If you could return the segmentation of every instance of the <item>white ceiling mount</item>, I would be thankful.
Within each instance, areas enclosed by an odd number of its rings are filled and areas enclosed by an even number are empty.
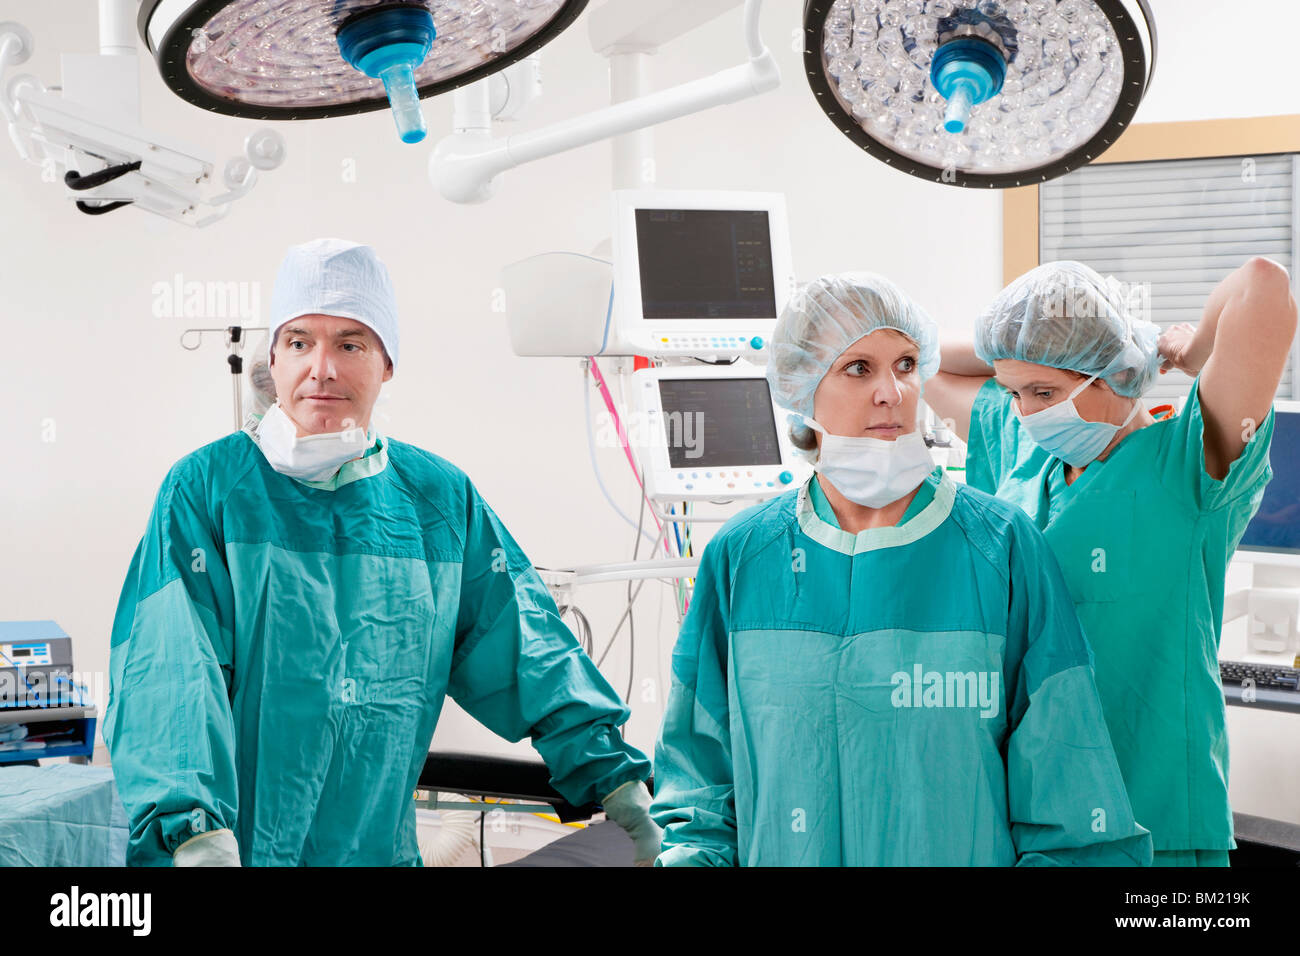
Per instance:
[[[22,24],[12,21],[2,21],[0,25],[0,57],[6,65],[18,65],[28,61],[34,49],[34,41],[31,33]]]
[[[761,39],[757,26],[763,0],[744,0],[744,37],[749,57],[746,63],[698,80],[633,98],[543,129],[508,137],[492,136],[489,87],[481,82],[455,92],[454,133],[439,142],[429,160],[429,178],[444,198],[457,203],[479,203],[491,198],[498,177],[509,169],[582,146],[645,129],[654,125],[768,92],[780,85],[780,70]],[[592,13],[603,18],[591,26],[593,40],[611,59],[625,53],[649,53],[658,43],[679,35],[740,4],[738,0],[659,0],[635,5],[608,5]],[[656,23],[656,17],[671,18],[675,12],[681,22]]]
[[[653,52],[670,41],[688,33],[739,5],[739,0],[661,0],[631,4],[612,0],[588,13],[588,33],[593,50],[602,56],[631,51]]]
[[[81,213],[97,217],[131,205],[186,225],[203,226],[223,218],[233,201],[247,194],[257,180],[258,171],[276,168],[284,160],[284,141],[271,131],[260,131],[247,138],[243,155],[228,162],[221,176],[214,175],[214,160],[202,150],[146,128],[140,121],[138,69],[133,29],[137,0],[99,0],[99,54],[64,53],[61,57],[61,86],[48,89],[35,75],[20,74],[5,80],[5,71],[29,58],[33,47],[31,34],[18,23],[0,23],[0,112],[20,157],[43,168],[42,178],[59,183]]]

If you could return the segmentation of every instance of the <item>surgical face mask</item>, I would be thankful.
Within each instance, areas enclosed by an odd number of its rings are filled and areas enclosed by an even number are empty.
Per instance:
[[[917,488],[935,467],[931,454],[920,431],[903,434],[893,441],[867,437],[852,437],[833,435],[812,419],[804,419],[805,423],[822,434],[819,456],[813,467],[825,476],[844,497],[866,507],[881,508],[905,496]]]
[[[1093,376],[1071,392],[1067,399],[1029,415],[1022,415],[1013,403],[1013,411],[1033,441],[1050,454],[1061,459],[1071,466],[1081,468],[1091,463],[1111,442],[1117,433],[1135,417],[1141,403],[1136,398],[1132,409],[1122,424],[1086,421],[1078,411],[1073,399],[1099,377]]]
[[[333,433],[297,436],[297,427],[277,403],[268,409],[257,430],[258,443],[269,463],[276,471],[290,477],[310,481],[328,480],[345,462],[361,456],[374,440],[374,435],[355,428]]]

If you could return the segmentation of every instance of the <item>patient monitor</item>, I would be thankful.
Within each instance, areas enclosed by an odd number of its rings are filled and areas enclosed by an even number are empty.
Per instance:
[[[795,285],[783,195],[747,192],[623,190],[612,194],[612,237],[608,256],[560,252],[546,253],[508,265],[503,271],[506,310],[513,349],[520,356],[639,356],[665,359],[699,357],[765,362],[767,340]]]
[[[647,495],[653,501],[728,500],[769,498],[799,484],[812,472],[810,466],[798,456],[789,441],[784,414],[774,404],[761,368],[741,363],[729,366],[677,366],[640,369],[631,375],[629,440],[637,448]]]

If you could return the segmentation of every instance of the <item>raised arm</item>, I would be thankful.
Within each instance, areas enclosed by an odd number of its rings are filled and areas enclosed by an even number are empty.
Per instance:
[[[1221,481],[1269,412],[1297,329],[1297,306],[1285,268],[1266,258],[1254,257],[1225,278],[1211,293],[1198,326],[1186,325],[1174,326],[1161,337],[1160,349],[1167,365],[1201,378],[1198,387],[1204,423],[1205,470],[1213,478]]]
[[[993,374],[992,368],[975,356],[973,345],[969,342],[944,342],[940,350],[941,355],[939,371],[925,383],[923,397],[927,405],[943,419],[951,422],[952,429],[964,443],[968,438],[972,409],[977,393]]]

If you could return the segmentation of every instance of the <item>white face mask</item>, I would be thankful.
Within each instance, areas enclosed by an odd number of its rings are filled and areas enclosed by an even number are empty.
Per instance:
[[[1077,468],[1088,466],[1111,442],[1117,433],[1135,417],[1140,407],[1140,400],[1135,399],[1132,409],[1122,424],[1086,421],[1079,413],[1073,400],[1099,376],[1093,376],[1071,392],[1067,399],[1028,415],[1021,415],[1013,402],[1013,411],[1032,440],[1050,454]]]
[[[343,463],[361,456],[374,442],[374,435],[355,428],[333,433],[297,437],[297,427],[276,402],[264,415],[257,430],[258,444],[271,466],[278,472],[290,477],[310,481],[321,481],[330,478]]]
[[[815,470],[824,475],[845,498],[866,507],[881,508],[905,496],[917,488],[935,467],[932,457],[921,433],[917,431],[901,435],[894,441],[867,437],[852,437],[833,435],[812,419],[804,419],[805,423],[822,434],[818,458],[814,466]]]

